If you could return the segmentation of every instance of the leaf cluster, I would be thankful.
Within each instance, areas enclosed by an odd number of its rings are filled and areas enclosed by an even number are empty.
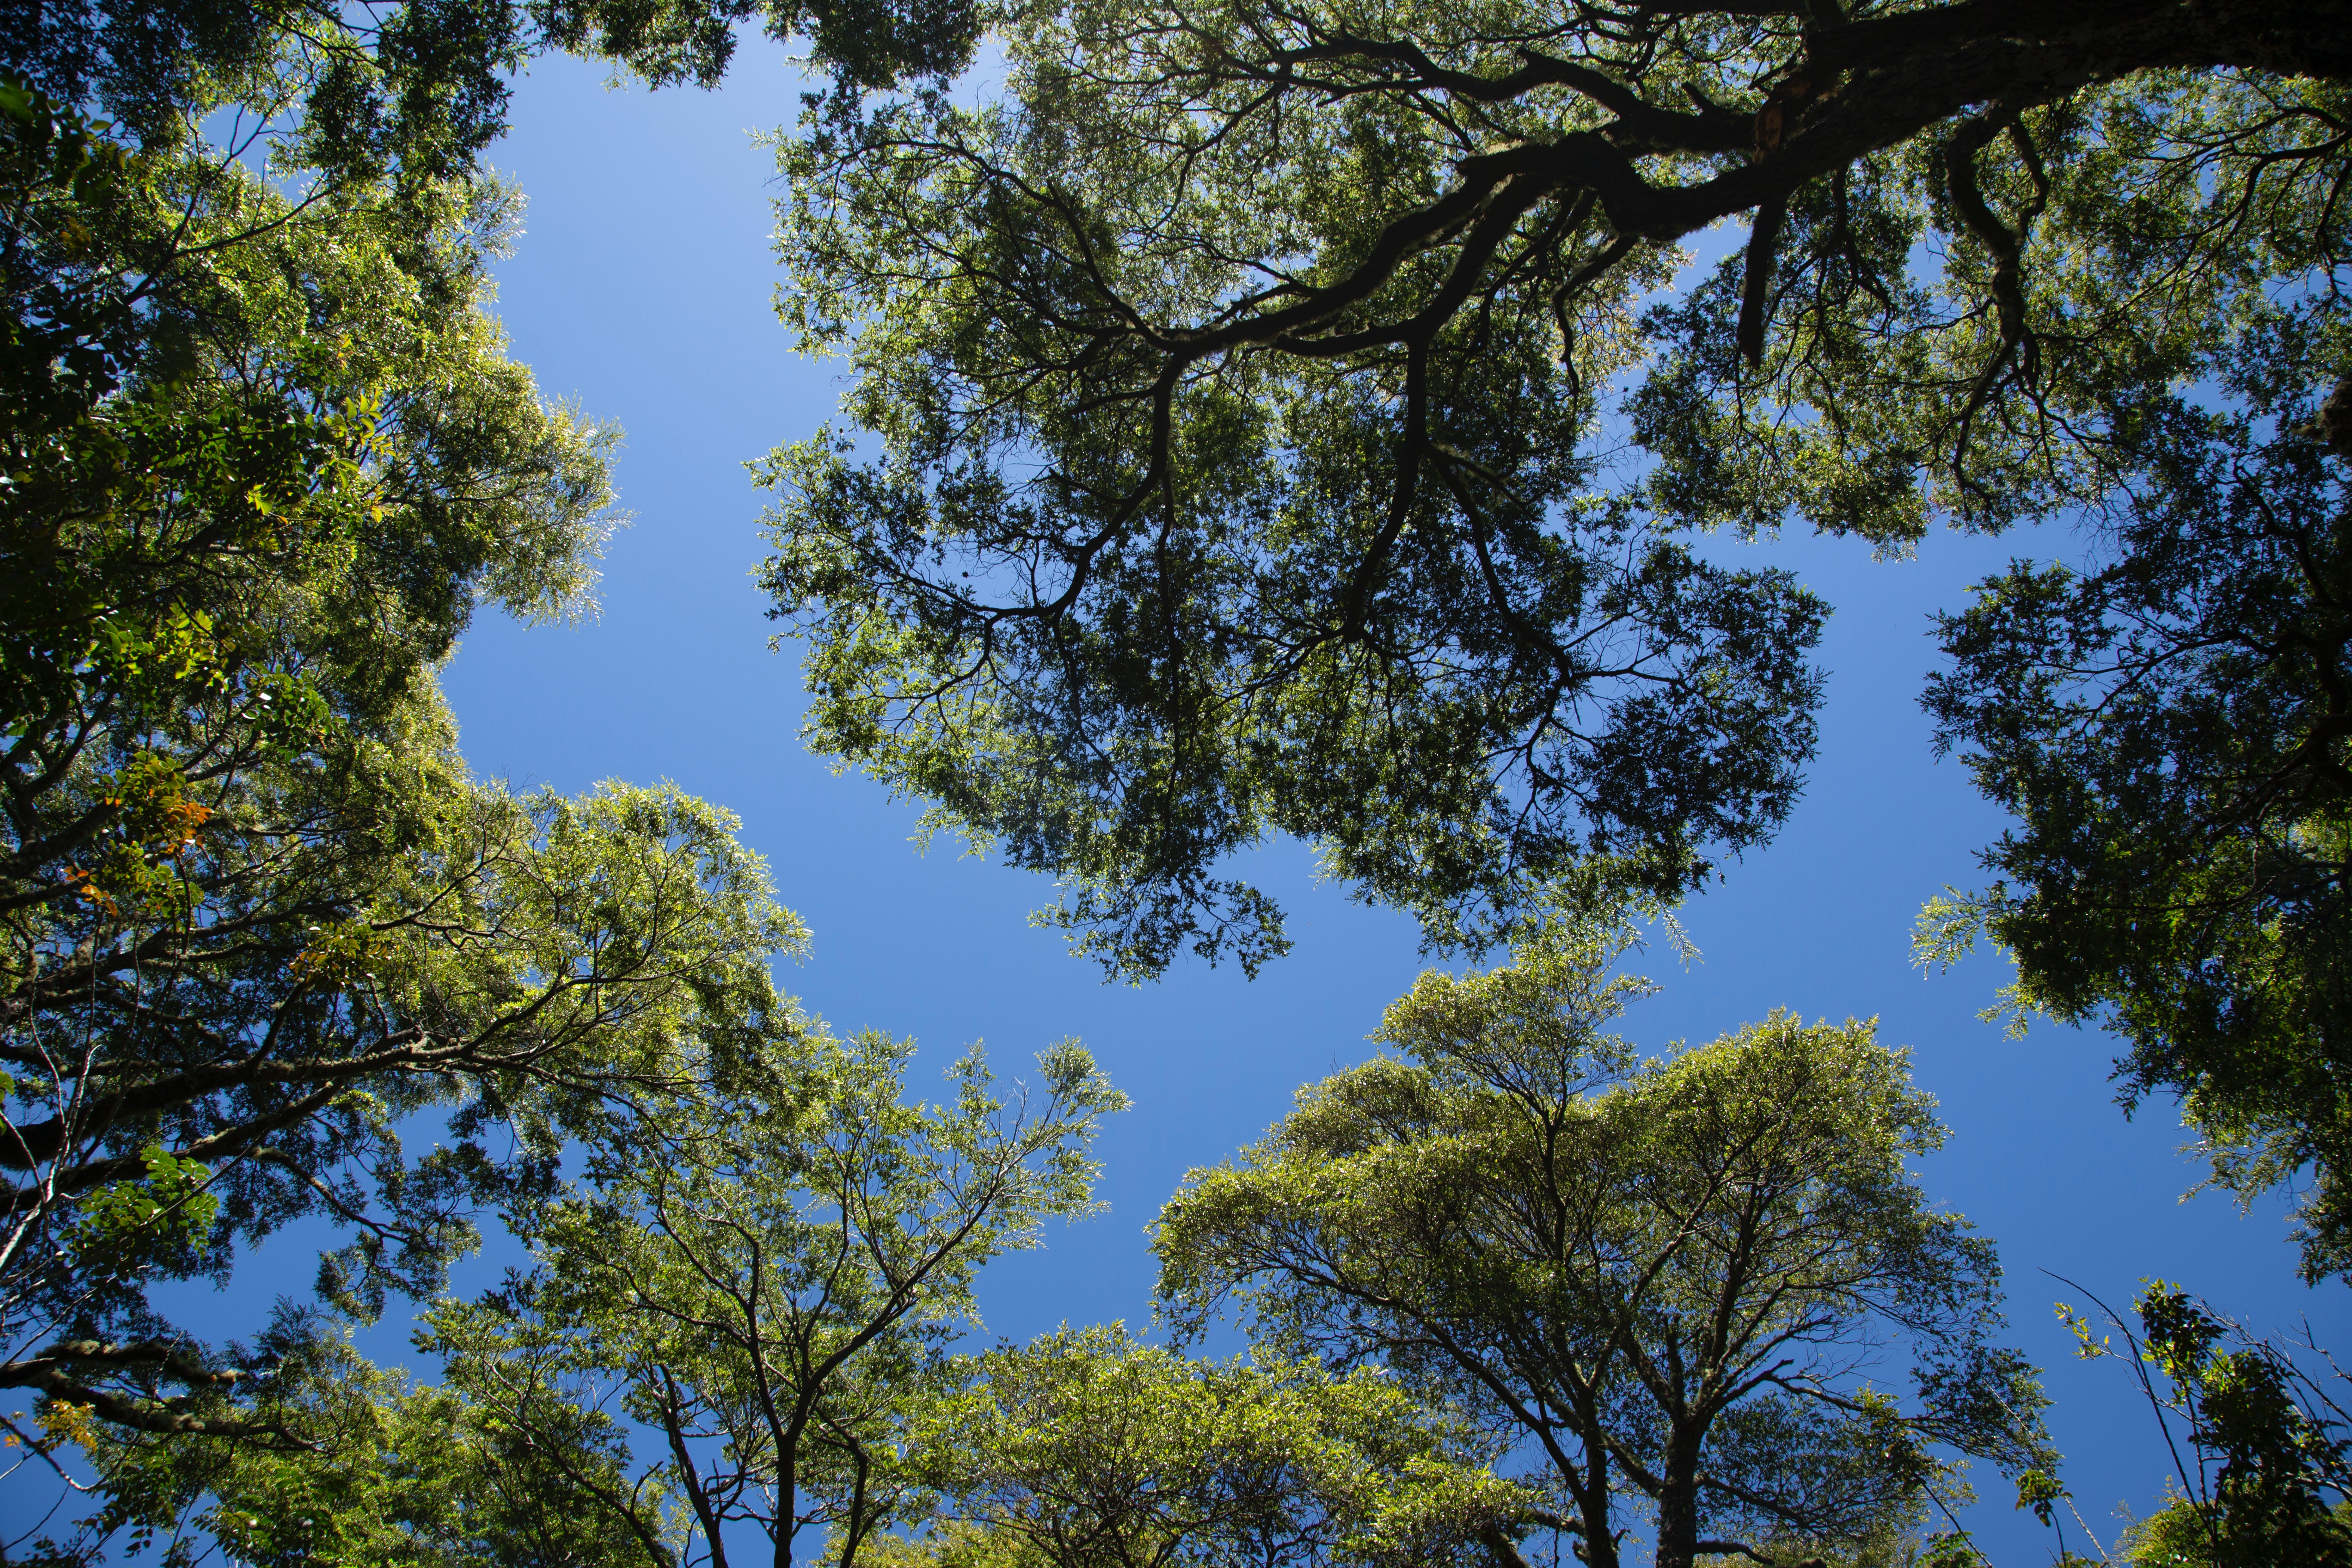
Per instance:
[[[1369,1368],[1335,1379],[1310,1364],[1204,1363],[1135,1342],[1118,1325],[1055,1332],[977,1358],[965,1388],[924,1417],[911,1439],[949,1519],[979,1534],[944,1537],[940,1562],[969,1539],[991,1541],[1052,1568],[1211,1568],[1244,1563],[1289,1568],[1331,1563],[1429,1564],[1486,1562],[1484,1537],[1515,1539],[1541,1499],[1479,1466],[1463,1431],[1449,1431],[1395,1382]]]
[[[2099,1303],[2104,1325],[2062,1302],[2058,1309],[2086,1359],[2126,1358],[2171,1449],[2176,1466],[2163,1510],[2133,1524],[2113,1555],[2139,1568],[2231,1568],[2237,1564],[2273,1563],[2314,1568],[2352,1562],[2352,1454],[2339,1368],[2307,1338],[2301,1346],[2255,1337],[2173,1286],[2158,1280],[2146,1286],[2135,1305],[2136,1326]]]

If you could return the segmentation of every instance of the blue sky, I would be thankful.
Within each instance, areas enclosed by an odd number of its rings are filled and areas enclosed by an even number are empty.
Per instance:
[[[484,618],[445,673],[472,766],[520,785],[666,779],[731,808],[814,936],[814,957],[783,981],[840,1029],[877,1026],[921,1040],[925,1077],[982,1037],[1006,1071],[1063,1036],[1080,1037],[1136,1104],[1103,1138],[1105,1215],[1051,1235],[1047,1249],[991,1265],[981,1289],[991,1332],[1020,1338],[1061,1322],[1149,1319],[1151,1266],[1142,1229],[1190,1167],[1217,1162],[1281,1115],[1298,1084],[1361,1058],[1381,1010],[1423,967],[1409,922],[1313,883],[1303,847],[1270,846],[1249,867],[1289,907],[1297,950],[1256,980],[1192,963],[1142,990],[1111,986],[1024,918],[1052,889],[1030,875],[909,842],[917,810],[802,749],[796,654],[772,653],[751,571],[763,554],[745,461],[824,421],[840,390],[839,366],[799,359],[772,313],[772,161],[751,139],[793,118],[799,79],[778,48],[751,40],[720,93],[608,88],[600,68],[542,60],[517,86],[511,134],[491,155],[530,198],[525,235],[500,271],[502,317],[545,392],[626,427],[618,479],[635,521],[610,547],[598,620],[578,628],[527,628]],[[2114,1105],[2105,1039],[2044,1025],[2019,1042],[1975,1016],[2006,976],[1990,958],[1932,978],[1910,967],[1906,939],[1917,906],[1945,884],[1971,882],[1971,852],[2000,827],[1956,763],[1934,764],[1916,697],[1932,658],[1927,615],[2011,556],[2063,542],[2016,536],[1998,541],[1933,538],[1912,562],[1874,563],[1861,543],[1793,539],[1744,549],[1793,566],[1837,607],[1822,658],[1832,672],[1822,752],[1804,801],[1782,835],[1685,912],[1704,960],[1685,973],[1662,950],[1646,965],[1666,988],[1631,1016],[1627,1033],[1644,1046],[1707,1038],[1782,1005],[1811,1016],[1877,1016],[1885,1038],[1913,1047],[1917,1081],[1939,1098],[1955,1137],[1923,1172],[1931,1193],[2000,1241],[2012,1291],[2012,1340],[2046,1366],[2068,1482],[2103,1531],[2116,1502],[2153,1507],[2165,1472],[2161,1444],[2120,1366],[2075,1363],[2049,1304],[2074,1294],[2040,1271],[2065,1274],[2122,1306],[2143,1277],[2171,1278],[2256,1325],[2346,1339],[2345,1287],[2302,1288],[2277,1204],[2242,1216],[2221,1197],[2179,1201],[2199,1174],[2168,1106],[2127,1121]],[[1995,1496],[1972,1521],[2002,1563],[2042,1562],[2046,1538]]]

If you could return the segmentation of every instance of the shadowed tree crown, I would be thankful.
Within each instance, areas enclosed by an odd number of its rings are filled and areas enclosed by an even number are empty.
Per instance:
[[[814,100],[799,135],[781,140],[782,311],[806,348],[849,360],[844,424],[773,456],[773,607],[806,647],[813,744],[934,805],[936,820],[1060,880],[1059,922],[1118,973],[1150,974],[1186,947],[1254,964],[1285,946],[1278,909],[1223,863],[1271,834],[1302,837],[1364,898],[1412,910],[1439,943],[1492,941],[1561,880],[1673,899],[1772,832],[1794,803],[1813,746],[1822,605],[1781,571],[1730,566],[1692,535],[1806,524],[1906,552],[1939,521],[1975,530],[2115,504],[2158,457],[2163,411],[2258,331],[2293,327],[2335,355],[2347,28],[2333,4],[1781,4],[1183,5],[1090,0],[991,10],[1003,64],[971,100],[918,90]]]

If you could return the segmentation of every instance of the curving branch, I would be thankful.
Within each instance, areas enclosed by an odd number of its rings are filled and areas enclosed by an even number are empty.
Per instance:
[[[315,1447],[292,1436],[280,1424],[258,1418],[200,1414],[187,1408],[192,1396],[158,1400],[129,1395],[87,1380],[90,1372],[168,1378],[198,1390],[229,1393],[245,1375],[240,1371],[210,1369],[196,1362],[178,1342],[152,1340],[116,1342],[83,1340],[60,1342],[36,1356],[0,1363],[0,1387],[32,1388],[64,1403],[88,1407],[109,1423],[154,1434],[182,1434],[243,1438],[274,1438],[291,1449]]]

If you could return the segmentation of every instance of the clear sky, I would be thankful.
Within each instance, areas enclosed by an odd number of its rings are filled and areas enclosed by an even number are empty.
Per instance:
[[[544,60],[517,85],[511,134],[491,156],[530,195],[527,234],[501,270],[501,314],[544,390],[626,427],[618,479],[635,522],[612,542],[595,623],[530,630],[487,617],[471,630],[446,676],[471,765],[520,785],[667,779],[737,812],[788,904],[814,928],[814,957],[783,982],[840,1029],[877,1026],[921,1040],[926,1080],[966,1042],[983,1037],[1008,1073],[1055,1038],[1078,1036],[1135,1102],[1101,1142],[1108,1213],[984,1271],[981,1294],[992,1333],[1022,1338],[1062,1321],[1149,1321],[1152,1270],[1143,1229],[1188,1168],[1219,1161],[1282,1115],[1299,1084],[1361,1058],[1381,1010],[1423,967],[1409,921],[1314,884],[1302,846],[1272,845],[1249,868],[1287,904],[1297,948],[1257,980],[1193,963],[1141,990],[1111,986],[1024,916],[1052,895],[1041,879],[909,841],[917,810],[802,749],[796,652],[772,653],[751,571],[764,552],[744,462],[823,422],[840,391],[839,366],[798,359],[772,313],[772,161],[750,138],[794,117],[799,81],[779,49],[751,41],[720,93],[608,88],[599,68]],[[1661,950],[1645,965],[1666,989],[1631,1016],[1626,1032],[1644,1046],[1708,1038],[1782,1005],[1812,1016],[1875,1016],[1940,1102],[1955,1136],[1923,1172],[1929,1192],[1999,1240],[2011,1289],[2011,1340],[2046,1366],[2067,1479],[2103,1534],[2115,1504],[2154,1507],[2165,1471],[2160,1440],[2120,1366],[2077,1364],[2050,1310],[2063,1273],[2123,1307],[2144,1277],[2170,1278],[2258,1326],[2347,1339],[2345,1287],[2302,1288],[2278,1205],[2242,1216],[2221,1197],[2179,1201],[2199,1174],[2168,1105],[2127,1122],[2114,1104],[2106,1039],[2044,1025],[2017,1043],[1975,1016],[2007,976],[1990,958],[1929,978],[1908,964],[1911,918],[1943,884],[1972,881],[1971,851],[2000,828],[1957,763],[1934,764],[1916,697],[1933,657],[1927,616],[2012,555],[2063,549],[2063,538],[1930,539],[1915,561],[1874,563],[1865,545],[1794,538],[1750,549],[1794,567],[1837,608],[1822,657],[1832,673],[1821,752],[1805,799],[1774,847],[1740,863],[1684,917],[1705,956],[1686,973]],[[2045,1537],[1993,1495],[1971,1521],[2003,1563],[2042,1562]]]

